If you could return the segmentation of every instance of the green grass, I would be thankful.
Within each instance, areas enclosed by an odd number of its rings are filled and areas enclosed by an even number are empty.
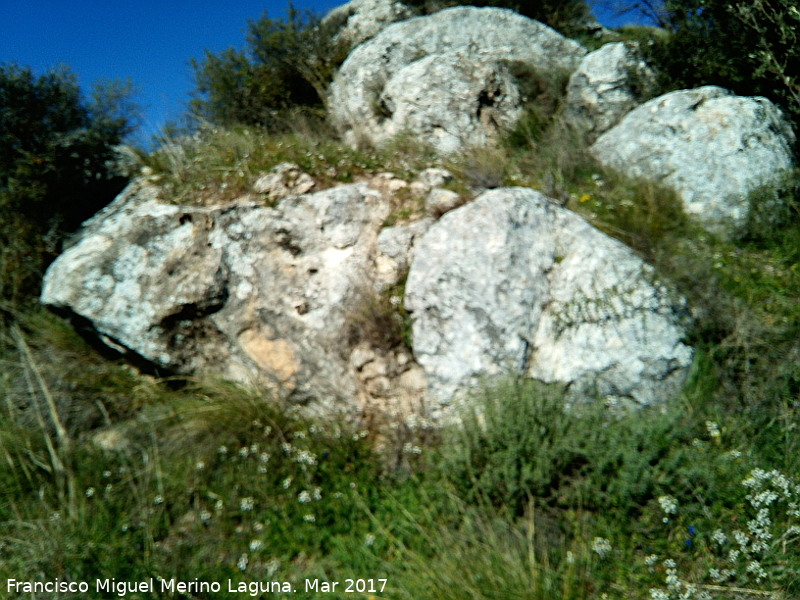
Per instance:
[[[800,596],[800,563],[796,484],[800,476],[800,225],[797,184],[787,183],[782,220],[757,219],[738,240],[724,241],[704,233],[682,213],[673,194],[646,183],[627,180],[594,164],[578,134],[556,118],[535,114],[494,151],[442,159],[406,136],[380,151],[347,149],[309,121],[297,120],[294,133],[273,135],[265,131],[209,129],[142,159],[173,201],[201,203],[241,197],[259,174],[284,161],[296,162],[324,187],[389,170],[408,181],[425,166],[446,165],[456,176],[447,186],[466,196],[483,187],[522,185],[541,190],[633,248],[686,295],[694,316],[688,339],[698,354],[682,394],[667,404],[632,415],[611,415],[592,402],[564,413],[559,389],[513,380],[487,381],[458,425],[434,429],[367,414],[361,424],[319,421],[261,392],[218,381],[155,379],[98,354],[66,322],[40,311],[8,312],[0,344],[0,579],[94,581],[97,577],[131,581],[154,577],[225,582],[289,581],[299,589],[293,598],[317,598],[322,594],[304,591],[305,578],[342,582],[330,598],[629,599],[678,598],[688,582],[698,586],[692,598],[791,598]],[[397,308],[404,292],[401,284],[365,301],[352,317],[354,332],[387,349],[408,343],[408,318]],[[383,592],[342,593],[346,578],[388,579]],[[416,217],[422,209],[414,198],[398,197],[391,224]],[[231,597],[203,593],[131,593],[130,599]],[[748,548],[762,540],[767,546],[729,561],[739,529]],[[766,506],[754,506],[752,497],[770,488],[777,496]],[[743,485],[758,467],[768,473],[749,488]],[[792,481],[786,493],[773,469]]]
[[[795,477],[800,468],[795,438],[800,412],[794,404],[761,407],[771,435],[762,435],[746,413],[729,412],[713,395],[717,383],[712,357],[702,355],[682,399],[643,415],[611,417],[595,407],[563,413],[558,391],[518,380],[489,384],[459,426],[451,426],[400,464],[375,450],[376,430],[313,420],[261,394],[223,382],[183,381],[180,387],[135,374],[120,365],[101,361],[57,319],[38,315],[36,331],[21,332],[30,354],[20,351],[20,340],[7,339],[4,357],[13,374],[35,369],[43,375],[32,391],[16,389],[13,376],[5,380],[6,407],[0,425],[0,511],[3,578],[134,581],[154,577],[224,582],[291,581],[300,591],[292,597],[313,598],[320,594],[304,591],[305,579],[387,578],[382,598],[560,598],[647,597],[649,588],[664,588],[665,560],[675,560],[681,578],[701,585],[783,592],[788,599],[800,591],[800,562],[791,547],[799,537],[788,528],[800,524],[786,501],[770,506],[774,543],[758,557],[769,578],[758,581],[745,560],[727,564],[733,532],[758,516],[741,484],[756,466]],[[43,356],[58,360],[62,353],[93,366],[106,391],[128,396],[137,409],[108,411],[108,423],[70,425],[65,442],[52,426],[55,414],[69,403],[57,381],[51,390]],[[43,412],[41,422],[25,424],[24,396],[62,394],[54,413]],[[666,516],[658,501],[663,495],[676,498],[678,512]],[[131,598],[228,597],[204,594],[190,595],[130,594]],[[707,573],[734,568],[736,577],[717,583]],[[97,446],[98,433],[117,431],[114,445]],[[711,535],[719,528],[728,534],[721,548]],[[644,563],[651,554],[660,557],[653,567]],[[596,538],[609,541],[605,551]]]

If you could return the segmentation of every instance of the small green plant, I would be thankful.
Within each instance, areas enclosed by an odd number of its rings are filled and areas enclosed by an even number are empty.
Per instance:
[[[366,342],[372,347],[387,351],[400,347],[411,348],[412,325],[410,316],[403,305],[407,273],[400,278],[400,283],[387,287],[379,293],[369,290],[362,294],[362,298],[350,314],[348,318],[347,331],[348,345],[352,347],[361,342]]]

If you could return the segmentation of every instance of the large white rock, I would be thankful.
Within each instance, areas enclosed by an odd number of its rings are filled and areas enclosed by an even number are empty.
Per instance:
[[[655,88],[655,74],[642,59],[636,44],[617,42],[607,44],[585,56],[576,70],[571,76],[568,84],[565,105],[565,117],[573,125],[586,134],[591,141],[618,123],[623,116],[653,95]]]
[[[510,75],[499,63],[503,61],[523,61],[543,73],[575,69],[586,50],[576,42],[565,38],[549,27],[508,10],[493,8],[456,7],[427,16],[410,19],[391,25],[355,49],[343,64],[331,87],[330,100],[331,120],[349,144],[356,145],[364,141],[377,144],[406,129],[445,152],[453,152],[470,145],[482,145],[519,116],[519,93],[513,89]]]
[[[353,0],[332,9],[323,19],[323,25],[335,24],[339,26],[336,36],[353,48],[368,39],[372,38],[383,29],[392,23],[412,17],[415,13],[411,8],[400,2],[392,0]]]
[[[390,195],[360,183],[278,199],[273,207],[247,200],[200,208],[163,202],[158,188],[140,180],[84,225],[74,244],[49,267],[43,282],[42,302],[92,325],[99,338],[111,347],[169,373],[212,374],[273,389],[296,401],[316,400],[313,406],[322,412],[357,411],[369,403],[384,410],[424,403],[438,416],[447,416],[446,403],[481,377],[509,372],[570,384],[573,399],[600,395],[645,404],[665,399],[679,388],[692,354],[681,342],[680,303],[626,247],[598,232],[580,218],[530,189],[508,188],[484,194],[476,202],[447,212],[438,223],[429,218],[390,228],[381,228],[393,206]],[[374,299],[400,285],[410,265],[405,302],[414,313],[413,353],[394,340],[387,346],[381,329],[372,338],[373,322],[387,321],[385,305],[375,306]],[[429,182],[418,181],[422,192],[444,178],[444,173],[427,172]]]
[[[510,373],[568,385],[571,399],[582,402],[601,397],[639,406],[666,400],[681,388],[694,352],[682,342],[684,303],[626,246],[591,227],[583,218],[550,202],[545,196],[528,188],[505,188],[484,193],[473,203],[447,213],[418,240],[406,287],[406,306],[413,316],[414,355],[429,377],[429,405],[440,411],[455,397],[483,377]]]
[[[775,183],[793,166],[792,147],[795,137],[787,121],[775,105],[762,97],[741,97],[719,87],[707,86],[698,89],[676,91],[651,100],[627,114],[618,125],[601,136],[590,148],[591,153],[603,164],[629,176],[658,182],[674,189],[682,201],[685,212],[699,221],[708,230],[725,237],[734,236],[747,222],[749,210],[748,194],[760,186]]]
[[[270,386],[301,400],[311,396],[321,401],[343,400],[354,406],[357,393],[356,375],[350,371],[344,332],[352,309],[371,282],[366,278],[380,225],[391,210],[387,199],[360,183],[282,199],[272,208],[248,201],[213,207],[178,206],[159,201],[155,189],[138,182],[87,223],[76,244],[63,253],[49,268],[43,282],[42,303],[78,315],[92,323],[99,336],[113,347],[126,350],[156,366],[178,373],[212,372],[234,380]]]

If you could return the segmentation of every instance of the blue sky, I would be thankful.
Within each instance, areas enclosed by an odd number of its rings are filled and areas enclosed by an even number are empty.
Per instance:
[[[142,141],[157,132],[165,121],[179,118],[193,86],[189,59],[202,57],[205,49],[218,52],[232,46],[243,48],[247,19],[258,19],[266,10],[273,19],[284,16],[287,5],[286,0],[231,0],[227,1],[175,0],[123,2],[92,0],[0,0],[0,62],[14,62],[40,73],[61,64],[69,66],[79,79],[82,89],[88,91],[92,82],[101,79],[131,79],[138,91],[135,99],[143,110],[142,128],[138,136]],[[294,0],[295,7],[322,13],[343,2],[338,0]],[[609,15],[600,14],[600,21],[609,24]]]

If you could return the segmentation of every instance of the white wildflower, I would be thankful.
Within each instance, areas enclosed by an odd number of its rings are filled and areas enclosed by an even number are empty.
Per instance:
[[[403,452],[407,454],[419,455],[422,453],[422,449],[419,446],[411,444],[410,442],[405,443],[403,448]]]
[[[249,544],[249,549],[251,552],[255,552],[259,550],[263,547],[263,541],[259,540],[251,540]]]
[[[306,490],[302,490],[298,495],[298,502],[302,504],[306,504],[311,502],[311,494]]]
[[[716,529],[711,535],[711,539],[719,545],[724,545],[727,541],[727,537],[724,532],[720,529]]]
[[[245,571],[249,563],[249,559],[247,554],[242,554],[238,560],[237,563],[237,568],[241,571]]]
[[[658,502],[661,507],[662,511],[668,515],[671,514],[675,514],[677,511],[677,501],[674,497],[667,495],[658,497]]]
[[[289,489],[292,483],[292,477],[288,477],[282,481],[282,488],[285,489]]]
[[[599,537],[595,537],[592,543],[592,549],[600,558],[604,558],[606,556],[611,552],[612,548],[611,543],[607,539]]]
[[[375,535],[371,534],[366,534],[364,540],[364,546],[367,547],[371,547],[374,543],[376,539]]]
[[[666,574],[665,582],[668,588],[673,589],[678,589],[680,586],[680,581],[677,575],[677,569],[667,569]]]
[[[777,493],[771,490],[765,490],[753,495],[749,495],[748,499],[754,508],[760,508],[766,506],[770,506],[779,497]]]
[[[733,532],[734,539],[737,543],[743,550],[747,545],[749,540],[748,540],[747,536],[743,531],[738,530]]]
[[[244,512],[251,512],[254,508],[255,502],[252,497],[245,497],[240,500],[240,510]]]
[[[322,495],[321,488],[317,487],[312,490],[312,496],[315,501],[319,501],[322,499]]]
[[[657,563],[658,559],[658,555],[652,554],[645,558],[645,564],[648,566],[653,566]]]
[[[312,466],[316,464],[317,460],[315,455],[309,451],[305,450],[299,450],[296,454],[293,460],[298,463],[302,465]]]
[[[200,518],[202,522],[207,523],[212,518],[212,514],[209,512],[205,510],[204,510],[200,512],[199,517]]]
[[[199,471],[202,470],[204,470],[206,465],[205,465],[204,461],[197,461],[195,464],[195,469]]]
[[[314,523],[316,520],[314,515],[310,513],[307,514],[303,516],[303,521],[310,523]]]
[[[718,424],[712,421],[707,420],[705,423],[707,431],[709,435],[712,439],[717,440],[720,438],[720,430]]]
[[[751,561],[747,566],[746,570],[754,575],[759,582],[767,576],[766,572],[760,564],[756,561]]]
[[[672,559],[666,559],[663,561],[663,565],[668,569],[675,569],[677,566],[676,562]]]
[[[85,494],[86,498],[92,498],[95,494],[95,489],[94,487],[90,487],[85,490]]]
[[[271,559],[266,565],[266,573],[268,578],[273,577],[280,567],[280,562],[276,559]]]
[[[162,504],[164,501],[163,497],[160,495],[156,495],[153,500],[153,504],[158,505]]]

